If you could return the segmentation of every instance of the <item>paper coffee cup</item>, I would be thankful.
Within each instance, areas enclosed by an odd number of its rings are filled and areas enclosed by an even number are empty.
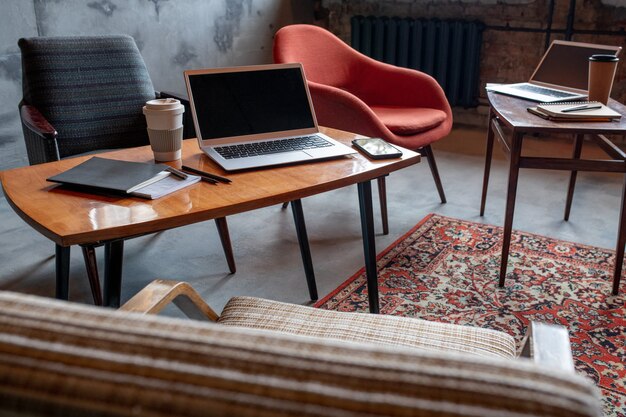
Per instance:
[[[609,99],[616,70],[619,59],[613,55],[592,55],[589,59],[588,95],[589,101],[597,101],[607,105]]]
[[[164,99],[149,100],[143,108],[143,112],[146,118],[147,128],[151,146],[156,161],[171,161],[180,159],[181,155],[183,128],[183,119],[184,107],[179,100],[169,98]]]

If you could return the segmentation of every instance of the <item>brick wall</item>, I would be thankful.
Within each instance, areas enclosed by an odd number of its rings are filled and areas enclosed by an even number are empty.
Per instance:
[[[356,15],[397,16],[401,17],[480,20],[488,26],[483,35],[480,74],[482,106],[476,109],[454,109],[456,122],[481,126],[485,126],[486,112],[484,86],[486,82],[516,82],[528,79],[544,51],[545,33],[499,30],[494,27],[504,27],[546,30],[550,0],[322,0],[322,6],[329,12],[325,22],[330,30],[349,43],[350,35],[350,17]],[[626,46],[626,34],[623,30],[626,25],[626,2],[619,0],[579,0],[576,5],[573,37],[574,41]],[[555,0],[552,25],[553,34],[551,39],[564,39],[564,33],[557,33],[566,29],[570,0]],[[613,90],[612,97],[626,103],[626,65],[623,61],[618,68]],[[612,31],[618,34],[587,34],[582,31]],[[626,52],[621,59],[626,60]]]

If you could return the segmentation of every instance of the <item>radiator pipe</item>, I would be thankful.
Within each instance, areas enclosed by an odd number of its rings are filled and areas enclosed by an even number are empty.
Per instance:
[[[536,33],[546,33],[547,29],[539,28],[515,27],[511,26],[507,23],[505,26],[491,25],[484,26],[486,30],[506,31],[521,32]],[[555,30],[551,29],[551,32],[559,32],[563,33],[565,31],[557,29]]]
[[[555,0],[550,0],[549,5],[547,19],[546,32],[544,50],[545,52],[549,48],[552,30],[553,19],[555,4]]]
[[[508,25],[502,26],[488,25],[484,27],[486,30],[507,31],[523,32],[536,33],[547,33],[547,29],[535,28],[513,27]],[[585,30],[577,29],[574,34],[604,35],[613,36],[626,36],[626,31],[623,27],[618,30]],[[558,34],[565,34],[568,29],[550,29],[550,35],[557,33]]]
[[[576,4],[576,0],[570,0],[569,11],[568,10],[567,20],[567,24],[565,34],[565,40],[570,41],[571,41],[574,30],[574,23]]]

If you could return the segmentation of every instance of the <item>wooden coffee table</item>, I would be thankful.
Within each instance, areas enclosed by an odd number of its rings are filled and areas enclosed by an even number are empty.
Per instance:
[[[571,172],[565,208],[564,219],[568,221],[578,171],[613,172],[626,173],[626,154],[622,151],[604,135],[626,135],[626,106],[611,99],[608,106],[624,115],[619,121],[607,122],[555,122],[543,119],[528,112],[526,108],[537,104],[529,101],[488,91],[488,99],[491,106],[487,139],[486,159],[481,202],[480,215],[484,214],[494,139],[496,135],[510,161],[507,198],[505,214],[502,255],[499,277],[499,287],[504,286],[510,245],[519,168],[562,170]],[[527,157],[522,155],[522,143],[525,136],[533,133],[550,134],[570,134],[573,138],[573,150],[571,158]],[[626,177],[625,175],[617,238],[612,294],[618,294],[626,241],[626,212],[623,207],[626,200]],[[586,160],[580,159],[583,141],[586,134],[594,142],[611,158],[603,160]],[[541,140],[547,148],[550,143],[550,137]]]
[[[68,299],[69,251],[72,245],[105,244],[104,305],[119,306],[122,274],[123,240],[128,238],[169,229],[291,201],[311,297],[317,299],[317,293],[300,199],[353,184],[358,186],[362,230],[369,294],[370,312],[379,312],[375,245],[372,207],[371,180],[420,162],[420,154],[404,149],[402,158],[374,161],[360,154],[331,160],[231,173],[226,173],[200,151],[196,140],[185,140],[183,146],[183,158],[172,165],[178,168],[182,164],[229,177],[233,183],[213,185],[202,182],[156,200],[104,196],[68,190],[46,181],[46,178],[64,171],[86,160],[87,156],[9,170],[0,173],[3,188],[8,202],[20,217],[36,230],[57,244],[56,297]],[[102,157],[133,161],[153,162],[151,147],[146,146],[98,154]],[[325,133],[347,144],[359,135],[332,129],[322,129]]]

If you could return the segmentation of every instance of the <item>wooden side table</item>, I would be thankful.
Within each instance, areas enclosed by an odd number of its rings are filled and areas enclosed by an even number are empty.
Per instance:
[[[520,168],[563,170],[571,172],[565,208],[564,219],[568,221],[578,171],[613,172],[626,173],[626,154],[607,138],[603,135],[626,135],[626,117],[618,121],[608,122],[555,122],[543,119],[528,112],[526,108],[536,104],[532,102],[491,92],[487,92],[490,108],[489,126],[487,137],[486,158],[480,212],[480,216],[484,215],[494,140],[494,136],[497,137],[510,161],[501,264],[499,276],[499,286],[504,287],[510,245],[515,202],[519,172]],[[552,134],[570,134],[574,137],[572,158],[532,157],[522,155],[522,143],[525,136],[533,133]],[[622,195],[613,279],[613,295],[618,294],[626,241],[626,212],[623,205],[626,200],[626,175]],[[585,135],[591,138],[607,155],[611,159],[597,160],[585,160],[580,158]],[[611,100],[608,106],[626,116],[626,108],[622,103]]]

